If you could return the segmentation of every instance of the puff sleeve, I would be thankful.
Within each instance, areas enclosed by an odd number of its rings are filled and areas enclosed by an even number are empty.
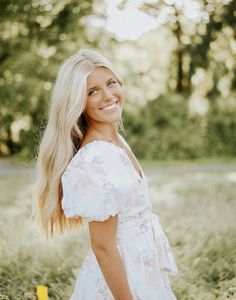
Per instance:
[[[122,200],[124,196],[124,190],[122,186],[122,177],[119,173],[119,163],[116,158],[114,153],[106,152],[105,149],[101,152],[97,147],[95,154],[85,160],[83,156],[74,157],[61,178],[62,182],[63,195],[62,202],[62,208],[66,217],[70,218],[81,217],[89,222],[94,221],[103,221],[119,213],[122,208]],[[95,151],[95,146],[100,146],[95,143],[91,146]]]

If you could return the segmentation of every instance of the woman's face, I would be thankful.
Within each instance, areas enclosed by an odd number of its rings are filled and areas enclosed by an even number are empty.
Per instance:
[[[88,76],[87,83],[87,101],[86,106],[84,112],[87,118],[90,123],[114,123],[120,120],[122,115],[122,110],[124,103],[124,94],[123,89],[114,75],[110,70],[104,67],[99,67],[92,73]]]

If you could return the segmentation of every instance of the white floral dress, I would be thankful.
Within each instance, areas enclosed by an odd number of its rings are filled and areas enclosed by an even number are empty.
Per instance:
[[[148,184],[145,174],[137,161],[142,177],[138,174],[125,150],[111,142],[103,140],[94,140],[80,149],[69,163],[62,177],[63,196],[62,201],[62,207],[67,218],[82,216],[85,221],[103,221],[114,215],[118,214],[118,221],[116,238],[117,246],[126,270],[128,281],[134,300],[172,300],[176,299],[171,289],[168,275],[176,275],[178,271],[172,252],[165,234],[162,229],[158,216],[152,212],[152,207],[148,192]],[[104,278],[92,249],[90,248],[78,274],[74,290],[70,300],[115,300]],[[129,146],[123,137],[119,135],[123,144],[131,151]]]

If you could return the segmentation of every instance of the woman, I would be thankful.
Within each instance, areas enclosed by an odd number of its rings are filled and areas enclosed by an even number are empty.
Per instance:
[[[167,300],[176,299],[171,290],[168,274],[177,275],[177,268],[167,239],[162,229],[157,216],[152,213],[152,207],[148,194],[148,182],[142,169],[127,143],[118,130],[123,128],[122,121],[122,111],[124,104],[123,82],[109,61],[99,54],[91,50],[83,49],[71,57],[62,65],[57,78],[52,99],[48,123],[40,146],[37,163],[38,172],[34,195],[37,204],[33,212],[39,214],[39,225],[48,238],[49,232],[52,238],[57,227],[61,233],[66,229],[74,228],[84,221],[88,222],[91,243],[91,247],[81,267],[71,300],[86,300],[105,299],[128,300]]]

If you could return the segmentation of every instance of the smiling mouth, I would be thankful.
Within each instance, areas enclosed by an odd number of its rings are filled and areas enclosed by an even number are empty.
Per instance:
[[[106,110],[114,108],[117,104],[118,102],[118,100],[113,103],[105,106],[101,108],[99,109],[101,110],[103,110],[106,109],[104,110],[108,109]]]

